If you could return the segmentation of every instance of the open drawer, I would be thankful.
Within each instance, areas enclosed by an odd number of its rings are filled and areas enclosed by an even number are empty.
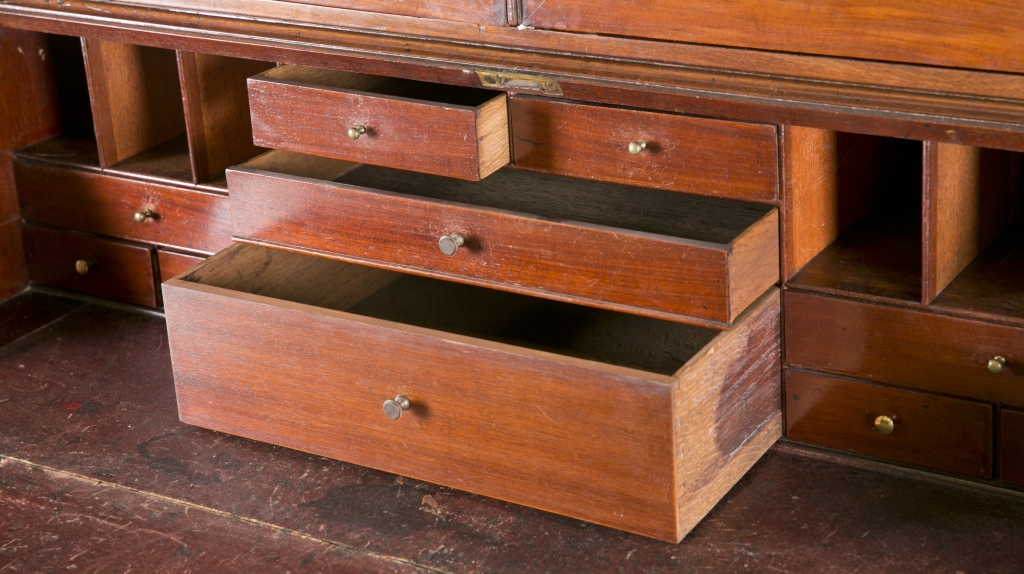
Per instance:
[[[774,289],[758,300],[732,330],[725,332],[415,276],[239,243],[164,284],[165,305],[180,419],[184,422],[335,458],[672,541],[686,534],[781,434],[779,293]]]
[[[259,146],[471,180],[480,180],[510,162],[507,96],[501,92],[297,66],[280,66],[248,79],[254,143]]]
[[[235,239],[500,289],[724,329],[778,280],[778,214],[771,206],[502,169],[483,182],[472,182],[274,151],[227,172]]]

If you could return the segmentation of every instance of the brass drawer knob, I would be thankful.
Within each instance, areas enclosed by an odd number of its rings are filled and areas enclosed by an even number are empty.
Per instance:
[[[145,209],[134,214],[134,220],[141,223],[149,219],[157,219],[157,213],[150,209]]]
[[[893,432],[895,424],[894,418],[882,415],[884,416],[878,416],[874,421],[874,427],[881,435],[888,435]]]
[[[631,155],[638,155],[644,151],[647,147],[647,142],[643,141],[633,141],[628,144],[628,150]]]
[[[1001,372],[1005,366],[1007,361],[1002,355],[997,355],[988,361],[987,367],[989,371],[994,374],[997,374]]]
[[[465,244],[465,240],[464,236],[458,233],[452,233],[452,234],[441,237],[438,241],[439,248],[444,255],[451,256],[455,254],[459,248]]]
[[[408,398],[402,395],[398,395],[393,399],[386,400],[383,405],[384,414],[390,419],[397,420],[401,417],[402,413],[410,408],[411,404]]]
[[[349,138],[353,140],[358,140],[362,135],[366,134],[366,128],[362,125],[357,125],[348,129],[347,133]]]
[[[81,275],[86,275],[95,264],[89,261],[82,259],[75,261],[75,271]]]

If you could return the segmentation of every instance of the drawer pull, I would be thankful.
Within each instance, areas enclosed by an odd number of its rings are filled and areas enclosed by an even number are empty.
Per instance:
[[[358,125],[348,129],[347,133],[349,138],[353,140],[358,140],[362,135],[366,134],[366,128],[362,125]]]
[[[638,155],[644,151],[647,147],[647,141],[634,141],[629,143],[628,150],[631,155]]]
[[[874,422],[874,427],[881,435],[888,435],[893,432],[895,424],[894,418],[882,415],[876,418]]]
[[[149,219],[157,219],[157,213],[150,209],[145,209],[134,214],[134,220],[141,223]]]
[[[1005,366],[1007,361],[1002,355],[997,355],[988,361],[988,365],[987,366],[989,371],[994,374],[997,374],[1001,372]]]
[[[458,233],[453,233],[446,236],[442,236],[438,241],[439,249],[447,256],[451,256],[455,254],[459,248],[465,244],[465,237]]]
[[[386,400],[383,405],[384,414],[390,419],[397,420],[401,417],[402,413],[410,408],[411,404],[408,398],[402,395],[398,395],[393,399]]]
[[[94,263],[88,261],[83,259],[75,261],[75,271],[81,275],[85,275],[94,267]]]

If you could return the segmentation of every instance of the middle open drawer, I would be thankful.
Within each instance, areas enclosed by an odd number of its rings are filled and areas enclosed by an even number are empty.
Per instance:
[[[717,328],[728,328],[740,313],[779,280],[777,210],[771,206],[502,169],[481,183],[282,152],[274,150],[227,172],[235,236],[238,240],[554,299]]]

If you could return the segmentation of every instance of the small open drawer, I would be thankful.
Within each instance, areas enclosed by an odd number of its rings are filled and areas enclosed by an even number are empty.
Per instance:
[[[767,292],[730,331],[725,332],[415,276],[239,243],[164,284],[165,306],[180,418],[185,422],[458,488],[675,542],[687,533],[781,434],[779,291]]]
[[[510,162],[507,96],[500,92],[296,66],[280,66],[249,79],[249,93],[254,142],[259,146],[471,180],[480,180]]]
[[[544,297],[724,329],[779,279],[777,209],[770,206],[503,169],[482,182],[472,182],[275,151],[228,171],[235,239]]]

